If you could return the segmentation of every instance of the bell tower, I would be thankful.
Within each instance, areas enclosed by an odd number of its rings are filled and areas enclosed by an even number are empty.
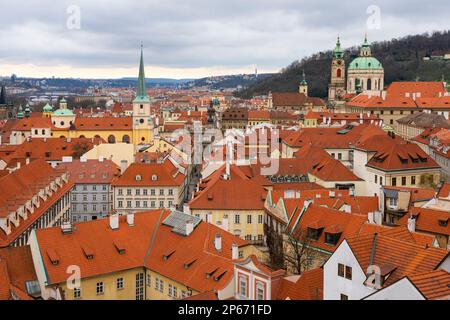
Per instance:
[[[346,82],[345,71],[345,61],[343,57],[344,53],[341,47],[340,38],[338,37],[335,49],[334,48],[331,69],[331,80],[329,86],[328,98],[330,101],[341,100],[344,95],[345,95],[346,91],[345,86]]]
[[[144,63],[143,52],[143,47],[141,44],[141,50],[139,71],[138,86],[136,96],[133,102],[133,114],[132,118],[133,124],[132,123],[133,131],[133,142],[135,145],[142,144],[149,144],[153,138],[153,122],[151,116],[151,102],[146,90],[145,79]]]
[[[303,93],[306,96],[308,96],[308,84],[306,80],[305,73],[304,69],[302,75],[302,81],[300,82],[299,89],[299,93]]]

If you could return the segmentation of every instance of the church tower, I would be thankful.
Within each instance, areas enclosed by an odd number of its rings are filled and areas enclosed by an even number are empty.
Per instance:
[[[144,63],[143,52],[143,48],[141,45],[141,51],[139,71],[138,86],[136,96],[133,102],[133,114],[132,118],[133,124],[133,142],[135,145],[142,144],[148,144],[152,142],[153,136],[153,122],[151,116],[151,107],[150,109],[151,102],[146,90],[145,79]]]
[[[330,101],[341,100],[346,92],[345,85],[346,87],[345,70],[345,61],[343,57],[344,54],[342,48],[341,50],[340,38],[338,37],[335,49],[334,48],[331,69],[331,80],[329,86],[328,98]]]
[[[299,93],[303,93],[306,96],[308,96],[308,83],[307,83],[304,70],[303,69],[302,77],[302,81],[300,82],[299,89]]]

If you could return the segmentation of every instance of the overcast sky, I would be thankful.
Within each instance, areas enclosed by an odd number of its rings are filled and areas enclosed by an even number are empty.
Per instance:
[[[0,55],[0,75],[8,76],[15,72],[18,76],[49,77],[115,78],[126,76],[136,76],[140,41],[145,47],[146,77],[195,78],[205,76],[235,73],[253,73],[256,64],[259,72],[276,72],[293,61],[318,51],[333,48],[338,34],[344,47],[360,45],[367,29],[370,41],[386,40],[404,35],[450,29],[450,0],[384,0],[380,1],[268,0],[108,0],[26,0],[22,1],[1,1]]]

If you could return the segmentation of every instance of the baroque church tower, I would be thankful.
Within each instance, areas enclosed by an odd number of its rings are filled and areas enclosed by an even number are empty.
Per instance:
[[[341,100],[346,92],[345,61],[343,57],[344,54],[340,42],[339,36],[337,40],[336,46],[333,52],[333,56],[331,68],[331,80],[329,86],[328,98],[330,101]]]
[[[144,144],[149,144],[153,139],[153,122],[151,116],[151,102],[146,90],[144,65],[143,50],[141,45],[141,51],[139,71],[138,86],[136,96],[133,102],[133,114],[132,118],[133,124],[133,142],[135,145]]]

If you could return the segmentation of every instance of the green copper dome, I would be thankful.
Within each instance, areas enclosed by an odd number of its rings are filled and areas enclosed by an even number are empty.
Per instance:
[[[348,69],[351,70],[368,70],[366,69],[374,70],[378,70],[383,69],[383,67],[380,61],[373,57],[357,57],[357,58],[353,60],[350,64]]]
[[[43,107],[43,111],[46,112],[51,112],[53,111],[53,107],[48,103]]]
[[[69,109],[60,109],[56,110],[53,114],[53,116],[74,116],[74,113]]]
[[[343,56],[343,50],[341,48],[340,38],[338,36],[336,46],[333,52],[334,57],[338,59],[341,59]]]

